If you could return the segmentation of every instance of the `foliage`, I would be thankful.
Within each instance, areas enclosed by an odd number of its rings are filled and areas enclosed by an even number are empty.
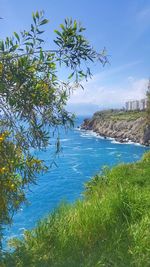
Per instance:
[[[106,111],[101,111],[97,112],[94,114],[94,118],[102,118],[102,116],[105,120],[122,121],[134,121],[140,118],[144,118],[146,116],[146,112],[144,111],[127,111],[127,112],[123,110],[104,110]]]
[[[150,171],[150,152],[145,154],[142,160],[136,163],[119,165],[110,170],[105,168],[102,174],[95,177],[86,185],[85,198],[71,205],[64,204],[47,218],[39,223],[37,227],[31,231],[26,231],[23,240],[15,239],[10,242],[16,250],[11,254],[7,254],[3,263],[3,267],[23,267],[30,266],[35,267],[42,266],[47,267],[51,266],[60,267],[88,267],[109,266],[124,267],[129,266],[134,267],[149,267],[150,253],[150,196],[149,192],[150,188],[150,181],[149,177]]]
[[[33,157],[29,154],[25,157],[21,150],[20,146],[15,145],[9,138],[9,133],[4,132],[0,136],[0,163],[1,161],[0,174],[1,177],[0,182],[0,211],[1,209],[0,218],[0,222],[6,223],[10,223],[14,210],[18,209],[20,203],[25,201],[25,194],[23,188],[29,183],[34,181],[34,172],[38,173],[42,170],[45,170],[41,160],[37,159]]]
[[[105,52],[98,54],[90,45],[83,35],[84,28],[75,21],[69,19],[65,20],[65,23],[60,25],[60,31],[55,31],[57,38],[54,40],[56,49],[50,50],[44,50],[45,43],[42,37],[44,32],[43,26],[49,22],[44,16],[43,12],[37,12],[33,14],[33,22],[29,31],[25,30],[19,34],[15,32],[12,37],[0,41],[0,138],[0,158],[1,162],[0,171],[0,228],[4,224],[10,223],[13,214],[25,200],[25,189],[28,184],[35,182],[35,178],[36,174],[45,169],[44,164],[30,152],[34,149],[45,149],[50,143],[50,137],[59,131],[60,126],[68,127],[73,125],[73,115],[67,112],[65,108],[70,92],[74,85],[78,86],[82,78],[91,76],[90,69],[82,65],[86,62],[98,60],[103,64],[106,62]],[[71,72],[66,82],[59,81],[58,72],[59,66],[68,68]],[[60,148],[59,138],[56,135],[56,153]]]
[[[150,127],[150,79],[148,83],[147,96],[147,111],[146,109],[147,113],[146,111],[147,118],[147,122]]]

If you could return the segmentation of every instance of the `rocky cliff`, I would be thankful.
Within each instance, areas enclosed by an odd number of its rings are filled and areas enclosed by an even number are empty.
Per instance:
[[[91,119],[85,119],[83,124],[81,125],[81,129],[88,130],[92,130],[102,136],[106,137],[110,137],[120,142],[125,142],[130,141],[142,144],[143,145],[150,145],[150,126],[147,125],[145,121],[145,113],[136,111],[132,112],[127,112],[115,110],[115,111],[110,110],[108,111],[103,111],[95,113]]]

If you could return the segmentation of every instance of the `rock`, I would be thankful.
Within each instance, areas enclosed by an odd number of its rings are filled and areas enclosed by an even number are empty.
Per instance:
[[[122,143],[123,142],[131,141],[142,144],[146,145],[150,145],[150,126],[147,126],[145,120],[145,119],[141,112],[141,118],[140,116],[134,119],[133,118],[132,114],[131,113],[131,118],[130,120],[129,113],[125,113],[125,114],[122,120],[121,114],[123,113],[115,111],[115,113],[108,113],[108,111],[101,111],[103,112],[98,112],[94,114],[94,116],[90,119],[85,119],[83,124],[81,125],[81,129],[88,130],[92,130],[105,138],[107,137],[111,137]],[[127,116],[127,119],[125,119],[125,116]]]

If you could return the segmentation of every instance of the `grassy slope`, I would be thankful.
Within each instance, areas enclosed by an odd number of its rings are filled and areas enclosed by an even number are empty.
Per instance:
[[[12,256],[8,255],[5,267],[12,267],[28,267],[32,266],[45,267],[96,267],[100,266],[107,267],[128,267],[133,266],[138,267],[142,266],[146,267],[150,267],[150,153],[147,153],[140,162],[132,164],[123,164],[116,167],[111,170],[106,170],[100,175],[92,179],[87,185],[84,200],[78,201],[73,205],[63,205],[46,219],[40,223],[33,231],[27,232],[23,241],[13,241],[17,247],[16,250]]]
[[[113,120],[117,121],[121,120],[130,121],[135,120],[139,118],[143,118],[146,117],[146,112],[140,111],[128,111],[128,112],[116,110],[116,111],[107,110],[105,111],[96,112],[94,115],[94,118],[97,118],[102,117],[106,119],[104,120]]]

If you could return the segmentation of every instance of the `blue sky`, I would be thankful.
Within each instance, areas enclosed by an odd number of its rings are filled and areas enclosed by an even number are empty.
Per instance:
[[[65,17],[71,17],[81,22],[86,28],[86,36],[96,49],[99,51],[105,46],[110,56],[110,64],[104,68],[98,64],[94,65],[90,68],[93,72],[93,79],[84,84],[85,90],[81,90],[75,91],[68,103],[68,109],[75,112],[85,114],[91,113],[98,109],[110,107],[122,107],[126,99],[138,99],[144,96],[147,80],[150,75],[150,1],[142,0],[128,0],[124,1],[118,0],[94,0],[90,1],[84,0],[77,1],[64,0],[60,1],[56,0],[38,0],[34,1],[28,0],[24,1],[14,0],[0,0],[0,16],[4,18],[0,21],[1,25],[0,30],[0,39],[9,36],[15,31],[27,29],[31,22],[31,12],[38,10],[44,10],[46,16],[50,21],[49,25],[45,27],[47,33],[45,37],[46,45],[52,48],[52,41],[54,37],[53,30],[59,27],[59,24],[62,23]]]

